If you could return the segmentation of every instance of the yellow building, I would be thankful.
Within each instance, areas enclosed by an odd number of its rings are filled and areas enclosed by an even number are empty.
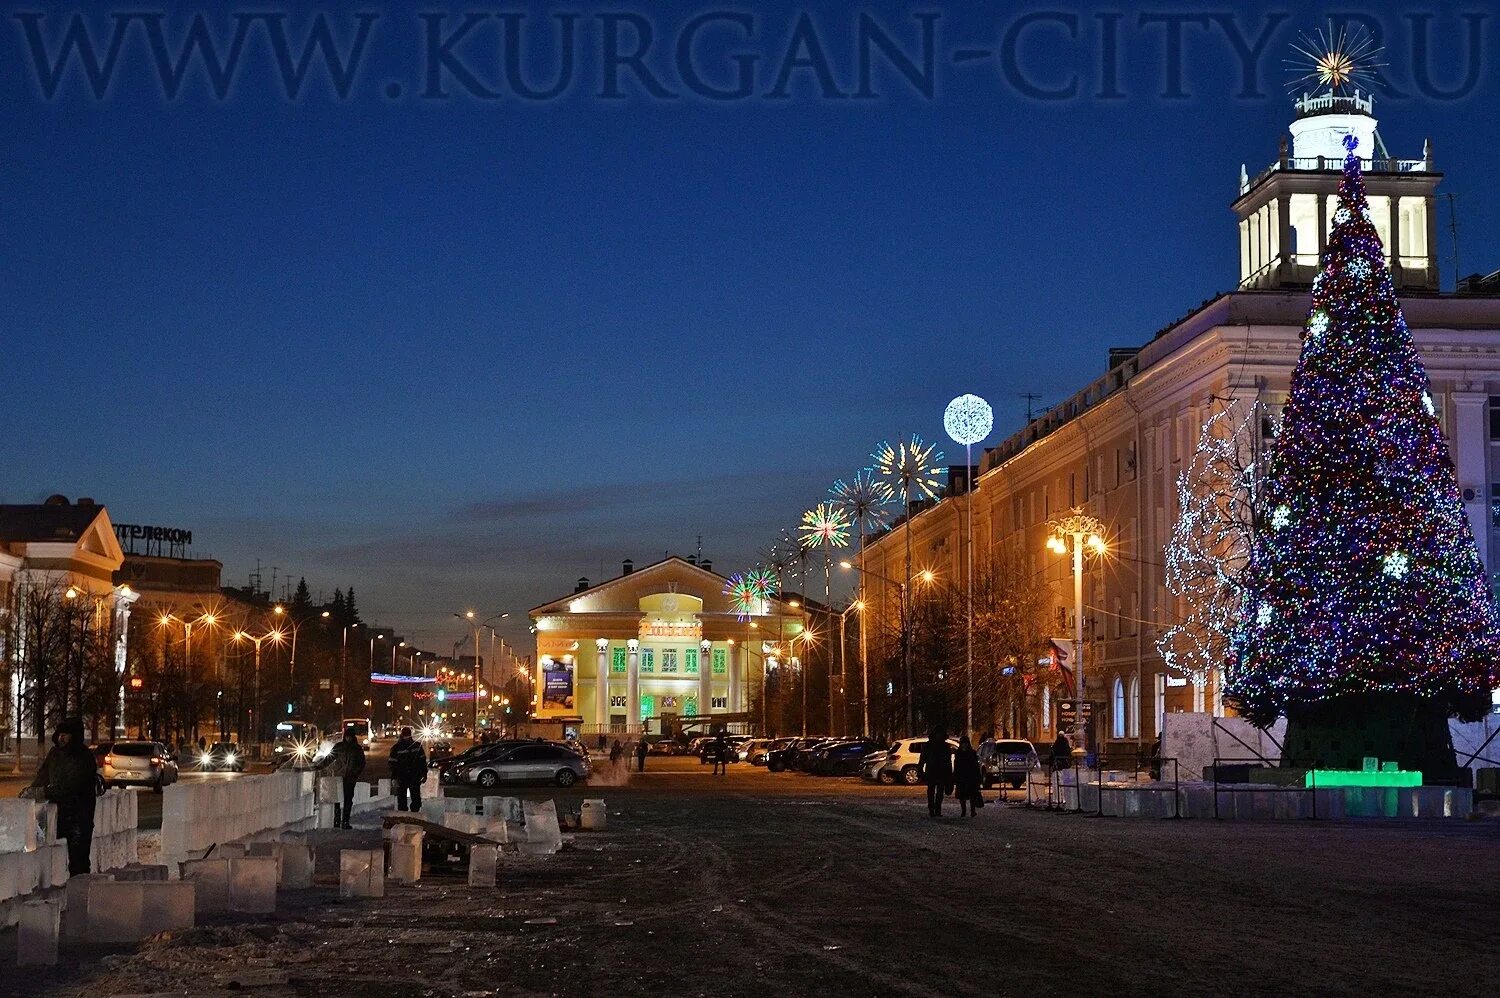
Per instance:
[[[583,579],[575,593],[530,610],[536,637],[535,715],[539,720],[577,723],[581,734],[667,732],[679,724],[704,730],[721,722],[734,731],[756,728],[762,718],[751,713],[750,704],[759,705],[767,671],[791,660],[777,651],[806,629],[803,611],[776,598],[764,599],[740,614],[725,591],[729,580],[686,559],[674,556],[636,571],[627,560],[621,576],[590,588]]]

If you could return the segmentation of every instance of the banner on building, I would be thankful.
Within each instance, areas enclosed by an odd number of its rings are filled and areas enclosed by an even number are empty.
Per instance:
[[[573,672],[564,668],[549,668],[544,671],[542,706],[543,710],[572,710],[574,706]]]

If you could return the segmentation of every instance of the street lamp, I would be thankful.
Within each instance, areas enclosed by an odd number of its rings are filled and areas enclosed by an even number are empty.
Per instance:
[[[473,632],[474,650],[473,688],[474,692],[472,712],[473,725],[472,736],[477,743],[479,736],[479,699],[478,692],[481,680],[480,637],[481,629],[494,621],[506,618],[510,615],[506,612],[498,613],[482,621],[476,621],[476,613],[472,610],[468,610],[461,614],[454,612],[453,617],[465,620],[470,626]]]
[[[1075,507],[1065,515],[1049,523],[1051,534],[1047,541],[1048,549],[1060,555],[1071,554],[1073,571],[1075,623],[1074,667],[1076,675],[1076,693],[1080,703],[1078,714],[1080,721],[1088,703],[1084,669],[1083,600],[1083,558],[1086,553],[1098,556],[1107,553],[1108,547],[1102,536],[1105,528],[1101,521],[1085,513],[1082,507]],[[1086,727],[1084,739],[1086,748],[1091,734]]]
[[[254,667],[253,714],[256,744],[260,744],[263,734],[263,705],[261,701],[261,688],[260,675],[262,643],[269,640],[273,645],[279,645],[284,638],[283,632],[274,629],[256,636],[241,630],[235,632],[232,639],[237,642],[248,641],[252,643],[254,648]]]
[[[839,563],[843,570],[856,572],[862,575],[873,576],[897,588],[900,623],[902,661],[905,686],[906,728],[909,733],[914,726],[914,710],[911,656],[911,615],[910,594],[906,583],[846,560]],[[931,570],[925,570],[917,574],[917,580],[927,584],[934,583],[936,576]],[[865,675],[865,689],[868,690],[868,679]]]

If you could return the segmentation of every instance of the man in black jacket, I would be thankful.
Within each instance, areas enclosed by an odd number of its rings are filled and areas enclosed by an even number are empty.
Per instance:
[[[920,777],[927,786],[929,816],[940,819],[943,799],[951,790],[953,782],[953,751],[947,743],[947,733],[944,727],[938,726],[931,731],[927,742],[920,751],[918,768]]]
[[[90,857],[98,783],[97,759],[85,741],[81,719],[68,719],[59,724],[53,739],[54,745],[45,758],[32,785],[41,789],[46,800],[57,806],[57,834],[67,840],[70,876],[90,872]]]
[[[335,816],[342,829],[350,829],[355,785],[365,766],[365,753],[359,742],[355,728],[351,726],[345,729],[344,738],[332,748],[328,757],[318,766],[319,770],[328,769],[331,775],[342,777],[342,811]]]
[[[428,763],[423,746],[412,737],[412,728],[403,726],[398,740],[389,753],[389,768],[391,776],[396,784],[397,810],[415,812],[421,807],[420,788],[427,776]]]

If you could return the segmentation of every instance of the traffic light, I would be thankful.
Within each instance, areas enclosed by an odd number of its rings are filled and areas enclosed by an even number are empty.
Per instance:
[[[436,699],[440,702],[444,702],[446,699],[446,691],[441,687],[439,687],[436,692]]]
[[[141,690],[144,685],[143,677],[136,675],[132,675],[129,680],[129,685],[132,690]]]

